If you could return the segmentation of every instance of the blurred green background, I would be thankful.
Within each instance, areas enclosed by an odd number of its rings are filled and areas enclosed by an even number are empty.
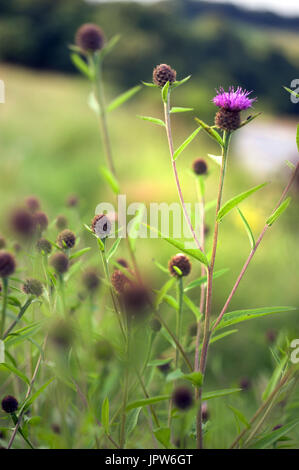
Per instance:
[[[242,205],[255,234],[259,233],[277,201],[290,173],[285,160],[297,160],[295,139],[299,105],[294,105],[282,87],[299,77],[299,18],[280,17],[271,13],[250,12],[225,4],[220,5],[197,1],[166,1],[144,6],[136,3],[107,3],[92,5],[79,0],[13,0],[0,4],[0,77],[5,83],[5,103],[0,106],[0,203],[1,233],[6,234],[7,211],[32,193],[40,197],[52,221],[60,213],[69,213],[64,204],[68,195],[74,193],[80,197],[79,211],[82,223],[89,223],[99,202],[113,200],[110,190],[98,172],[99,163],[104,161],[97,121],[87,105],[90,84],[77,74],[69,58],[68,44],[72,44],[76,28],[86,21],[100,24],[108,38],[121,33],[121,39],[106,61],[104,75],[106,85],[107,101],[143,80],[150,81],[153,67],[161,62],[168,63],[177,70],[178,80],[192,73],[192,79],[173,93],[173,105],[194,107],[194,112],[173,116],[174,140],[177,147],[195,128],[195,115],[212,124],[215,108],[211,102],[217,86],[240,85],[253,90],[258,99],[254,111],[262,111],[264,116],[236,134],[229,162],[224,195],[226,199],[263,181],[272,182]],[[108,116],[118,176],[122,190],[129,202],[178,202],[166,140],[163,129],[139,120],[136,115],[163,117],[159,91],[145,87],[130,102]],[[298,236],[299,181],[292,190],[293,203],[277,224],[267,234],[231,305],[229,310],[276,305],[298,305],[298,269],[299,261]],[[256,386],[254,399],[249,406],[253,409],[274,365],[265,333],[271,328],[292,340],[299,337],[298,312],[291,312],[243,324],[238,333],[211,347],[209,380],[224,387],[238,384],[243,377],[248,377]],[[230,272],[215,282],[213,313],[218,314],[249,252],[250,247],[246,233],[236,213],[231,213],[221,224],[217,268],[228,267]],[[153,258],[165,265],[174,251],[161,240],[139,240],[137,244],[137,258],[143,270],[158,288],[166,278],[154,265]],[[211,140],[200,134],[179,159],[178,166],[186,202],[196,200],[194,182],[189,172],[194,158],[217,153],[217,148]],[[207,200],[216,198],[218,167],[210,161],[207,183]],[[199,276],[200,266],[194,266],[190,279]],[[74,216],[71,229],[82,231]],[[210,210],[207,223],[211,226],[215,214]],[[191,314],[186,323],[193,321]],[[125,245],[122,254],[126,255]]]

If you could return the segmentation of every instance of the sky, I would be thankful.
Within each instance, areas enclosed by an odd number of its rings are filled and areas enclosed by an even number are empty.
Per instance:
[[[299,0],[208,0],[212,2],[231,3],[235,4],[239,6],[246,7],[253,9],[264,9],[276,12],[281,14],[290,16],[294,15],[299,16]],[[108,1],[129,1],[127,0],[91,0],[95,2]],[[156,0],[134,0],[143,3],[149,3]]]

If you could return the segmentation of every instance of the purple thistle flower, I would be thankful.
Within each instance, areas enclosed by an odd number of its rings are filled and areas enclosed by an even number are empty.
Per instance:
[[[226,110],[231,111],[239,112],[250,108],[257,98],[249,98],[250,92],[239,87],[235,91],[234,87],[230,87],[228,93],[221,87],[217,90],[217,95],[213,99],[214,104],[219,107]]]

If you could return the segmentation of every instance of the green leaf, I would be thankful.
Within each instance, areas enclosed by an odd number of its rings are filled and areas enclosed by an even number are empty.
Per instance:
[[[134,430],[137,425],[139,416],[141,409],[141,407],[137,408],[132,410],[128,413],[125,425],[125,432],[126,440]]]
[[[16,375],[28,385],[30,385],[30,381],[29,380],[23,372],[22,372],[18,369],[12,365],[7,363],[2,363],[1,365],[0,363],[0,368],[4,368],[8,369],[8,370]]]
[[[106,397],[103,402],[101,412],[101,421],[104,428],[106,434],[109,434],[109,402],[108,397]]]
[[[103,48],[100,53],[100,55],[102,59],[108,55],[119,41],[121,36],[122,35],[116,34],[118,35],[113,36]]]
[[[179,81],[176,81],[171,84],[171,88],[175,88],[180,86],[187,82],[191,77],[191,75],[188,76],[183,79]]]
[[[154,231],[156,231],[160,237],[166,241],[173,246],[177,248],[182,252],[196,259],[207,266],[209,265],[208,260],[204,253],[202,252],[198,249],[186,249],[184,243],[181,242],[169,237],[164,236],[160,231],[148,225],[147,226],[147,227]]]
[[[228,326],[246,321],[257,318],[260,318],[267,315],[284,312],[296,310],[296,307],[280,306],[275,307],[265,307],[253,309],[238,310],[224,314],[222,319],[215,329],[215,331],[219,329],[224,328]]]
[[[117,250],[121,240],[121,238],[118,238],[113,244],[109,251],[108,252],[106,256],[107,259],[107,263],[109,261],[111,257],[115,254]]]
[[[91,247],[87,247],[85,248],[84,248],[71,255],[69,258],[70,260],[75,259],[82,256],[91,250]]]
[[[115,194],[119,194],[120,190],[118,182],[116,178],[108,168],[101,166],[99,170],[100,170],[100,173],[102,176],[106,181],[111,188],[112,190]]]
[[[208,154],[208,157],[214,161],[215,163],[221,167],[222,165],[222,161],[223,157],[221,156],[222,155],[218,156],[212,154]]]
[[[147,364],[147,367],[154,367],[166,364],[171,362],[172,358],[167,358],[169,359],[159,359],[151,361]]]
[[[260,189],[267,185],[269,183],[263,183],[249,190],[238,195],[231,199],[222,206],[219,211],[217,217],[217,221],[219,221],[228,213],[241,202]]]
[[[297,98],[299,98],[299,94],[298,94],[293,90],[289,89],[291,88],[285,87],[283,88],[290,93],[292,95]]]
[[[288,356],[285,356],[280,362],[275,369],[262,396],[263,401],[266,401],[267,399],[275,388],[283,373],[283,371],[288,361]]]
[[[173,107],[172,109],[171,107],[170,113],[172,114],[176,113],[189,112],[194,110],[194,108],[190,108],[178,107]]]
[[[167,103],[168,97],[168,95],[170,83],[169,80],[163,87],[161,92],[162,94],[162,99],[164,103]]]
[[[94,76],[94,75],[88,64],[76,53],[75,52],[71,54],[71,60],[75,66],[82,74],[86,76],[91,80],[93,80]]]
[[[163,401],[167,400],[171,397],[168,395],[160,395],[162,396],[157,396],[155,397],[137,400],[128,404],[126,408],[126,411],[129,411],[136,408],[141,407],[147,406],[153,404]]]
[[[136,85],[138,86],[135,86],[123,93],[116,98],[108,105],[107,110],[109,112],[110,112],[116,109],[127,101],[132,97],[139,91],[141,90],[141,86],[140,85]]]
[[[0,364],[5,363],[5,345],[4,341],[0,340]]]
[[[217,398],[230,395],[242,391],[242,389],[240,388],[234,388],[230,389],[224,389],[216,391],[209,392],[203,393],[202,398],[203,401],[209,400],[210,399]]]
[[[248,421],[242,412],[230,405],[228,405],[228,408],[234,413],[235,417],[239,419],[240,423],[241,421],[248,429],[250,426],[250,425]]]
[[[196,387],[201,387],[203,380],[203,375],[200,373],[202,372],[193,372],[189,374],[185,374],[182,378],[189,381]]]
[[[212,336],[212,339],[210,340],[210,344],[212,344],[228,336],[237,332],[239,331],[236,329],[233,330],[230,330],[216,336]]]
[[[171,278],[166,282],[162,288],[158,291],[157,296],[155,300],[155,307],[157,310],[159,306],[163,300],[168,291],[169,291],[175,282],[175,278]]]
[[[26,400],[25,401],[22,408],[23,408],[25,412],[29,407],[41,394],[49,385],[55,379],[53,378],[52,378],[49,380],[33,394]]]
[[[189,297],[185,294],[183,296],[183,300],[184,302],[192,312],[195,316],[196,320],[198,321],[202,318],[202,314],[199,309]]]
[[[266,435],[259,439],[254,442],[249,448],[252,449],[264,449],[270,446],[284,436],[294,428],[299,422],[299,420],[296,420],[274,431],[272,431]]]
[[[185,287],[184,292],[188,292],[188,291],[197,287],[207,282],[207,276],[203,276],[191,282]],[[214,272],[213,277],[213,279],[215,279],[220,277],[229,271],[229,269],[228,268],[224,268]]]
[[[166,382],[169,382],[174,381],[180,379],[184,377],[184,373],[179,368],[171,372],[167,375]]]
[[[294,164],[288,160],[285,161],[287,165],[291,170],[295,170],[295,168],[296,168]],[[299,125],[298,128],[299,130]]]
[[[237,210],[244,224],[246,231],[248,235],[249,239],[252,249],[255,247],[255,240],[250,226],[247,220],[241,210],[237,207]]]
[[[167,449],[173,448],[172,447],[170,440],[171,436],[171,432],[169,427],[161,427],[155,430],[154,429],[154,434],[157,440]]]
[[[141,81],[142,84],[148,87],[159,88],[157,84],[156,86],[156,84],[147,82]]]
[[[299,126],[298,124],[296,136],[296,140],[298,152],[299,152]]]
[[[179,148],[175,151],[173,156],[173,160],[176,160],[178,157],[183,151],[193,140],[199,132],[201,129],[201,127],[199,127],[187,138]]]
[[[131,225],[130,224],[130,229],[128,235],[130,245],[132,250],[135,251],[136,240],[138,236],[140,226],[144,213],[144,206],[142,203],[140,207],[137,211],[137,214],[135,215]]]
[[[251,116],[250,116],[240,124],[239,129],[245,126],[251,122],[262,114],[262,112],[260,112],[255,114]]]
[[[137,117],[143,120],[148,121],[152,123],[160,126],[165,127],[165,123],[161,119],[145,116],[137,115]]]
[[[218,132],[214,129],[201,120],[197,118],[195,118],[195,119],[210,137],[213,138],[222,148],[224,145],[223,141],[222,139]]]
[[[288,207],[291,201],[291,197],[289,197],[284,201],[282,203],[267,220],[266,223],[269,226],[271,226],[280,216]]]
[[[100,113],[100,107],[98,102],[96,98],[94,93],[92,91],[88,96],[87,103],[90,109],[95,112],[96,115],[99,115]]]

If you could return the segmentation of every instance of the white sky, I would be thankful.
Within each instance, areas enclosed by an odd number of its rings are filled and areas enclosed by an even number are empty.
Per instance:
[[[246,7],[253,9],[264,9],[276,12],[281,14],[288,15],[299,15],[299,0],[208,0],[212,2],[231,3],[241,6]],[[125,1],[129,0],[88,0],[95,2],[100,2]],[[144,3],[149,3],[153,1],[159,1],[157,0],[134,0]]]

